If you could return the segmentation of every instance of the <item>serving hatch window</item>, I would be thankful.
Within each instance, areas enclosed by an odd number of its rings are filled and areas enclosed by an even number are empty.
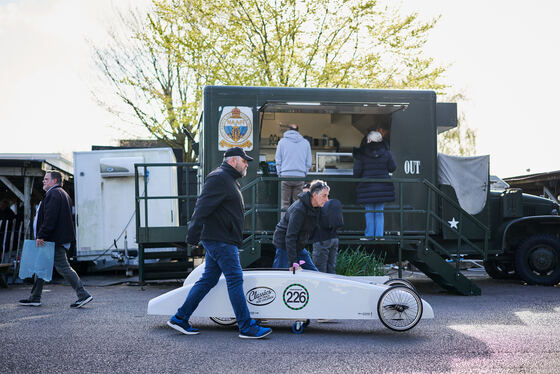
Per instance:
[[[289,124],[294,123],[298,125],[300,133],[310,142],[313,154],[314,168],[316,168],[316,152],[351,153],[354,146],[358,147],[369,131],[376,129],[383,132],[384,140],[390,144],[391,122],[393,113],[407,108],[409,103],[367,102],[272,101],[268,101],[260,109],[260,160],[273,161],[276,145]]]

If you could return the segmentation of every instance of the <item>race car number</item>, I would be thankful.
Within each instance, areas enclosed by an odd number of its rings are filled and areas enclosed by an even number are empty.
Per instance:
[[[309,298],[309,294],[307,290],[303,285],[299,284],[291,284],[284,290],[283,297],[284,304],[289,308],[293,310],[299,310],[303,308],[308,304]]]

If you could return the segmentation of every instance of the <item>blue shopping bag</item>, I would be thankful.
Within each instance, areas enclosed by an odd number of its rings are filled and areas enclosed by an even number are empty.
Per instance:
[[[36,245],[36,240],[25,240],[20,262],[19,277],[21,279],[30,278],[35,274],[46,281],[50,281],[52,277],[54,261],[55,242],[45,242],[45,245],[41,247]]]

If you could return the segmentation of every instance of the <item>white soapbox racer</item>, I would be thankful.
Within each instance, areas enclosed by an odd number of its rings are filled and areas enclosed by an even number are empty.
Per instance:
[[[412,284],[405,280],[393,279],[383,284],[377,284],[344,276],[305,270],[299,270],[294,273],[286,269],[245,269],[243,273],[245,294],[250,314],[253,319],[268,320],[278,319],[295,321],[292,327],[293,332],[299,334],[309,323],[309,319],[335,319],[372,320],[379,319],[388,328],[395,331],[405,331],[414,327],[422,318],[427,319],[435,317],[431,306],[419,296]],[[208,317],[218,324],[225,325],[236,324],[234,313],[230,303],[225,279],[223,274],[218,283],[206,296],[192,315],[194,317]],[[147,313],[151,315],[173,315],[185,300],[192,286],[201,276],[204,270],[204,262],[186,277],[182,287],[168,292],[150,300]]]

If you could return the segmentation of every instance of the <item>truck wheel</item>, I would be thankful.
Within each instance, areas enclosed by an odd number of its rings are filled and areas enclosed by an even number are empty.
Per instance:
[[[378,316],[382,323],[388,328],[395,331],[405,331],[411,329],[420,321],[423,310],[423,306],[422,301],[417,292],[405,286],[397,285],[389,288],[382,293],[378,301],[377,308]]]
[[[516,250],[515,259],[515,269],[520,278],[530,284],[543,285],[552,286],[560,282],[560,241],[556,236],[540,234],[542,235],[534,235],[523,241]]]
[[[485,261],[484,262],[484,267],[487,273],[491,278],[496,279],[518,279],[518,275],[515,272],[514,264],[510,262],[503,262],[490,259]]]

